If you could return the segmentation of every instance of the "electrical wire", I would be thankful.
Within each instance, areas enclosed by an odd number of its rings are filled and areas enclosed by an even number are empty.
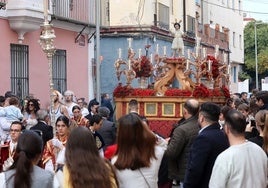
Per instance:
[[[211,5],[219,7],[226,9],[232,10],[239,11],[246,13],[261,14],[268,15],[268,12],[265,12],[251,11],[239,9],[228,7],[214,3],[206,1],[207,0],[203,0],[203,2],[204,2]]]

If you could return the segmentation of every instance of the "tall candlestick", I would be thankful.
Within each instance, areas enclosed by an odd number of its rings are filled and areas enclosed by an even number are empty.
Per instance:
[[[203,53],[203,58],[206,58],[207,54],[207,49],[205,48],[202,49]]]
[[[141,51],[143,50],[139,49],[138,50],[138,57],[141,58]]]
[[[160,53],[159,52],[159,44],[156,44],[156,54]]]
[[[43,4],[44,8],[43,6],[44,10],[44,18],[46,22],[48,19],[48,0],[43,0]]]
[[[128,60],[128,70],[132,69],[131,68],[131,60]]]
[[[200,56],[199,55],[200,46],[201,38],[199,37],[197,37],[196,42],[196,57]]]
[[[163,55],[166,56],[166,50],[167,50],[165,45],[163,48]]]
[[[216,45],[215,48],[215,58],[217,58],[219,51],[219,45]]]
[[[120,47],[118,50],[118,58],[121,59],[122,57],[122,49]]]
[[[186,64],[186,70],[189,70],[189,61],[187,59]]]
[[[229,64],[227,67],[227,74],[230,74],[230,70],[231,68]]]
[[[227,55],[224,51],[223,58],[225,64],[227,61]]]
[[[131,48],[132,46],[132,42],[133,38],[129,38],[127,39],[128,41],[128,48]]]
[[[153,54],[151,52],[150,56],[150,60],[153,65]]]
[[[208,60],[208,71],[212,70],[211,69],[211,60]]]
[[[188,57],[186,58],[190,59],[191,53],[190,49],[187,50],[187,55]]]

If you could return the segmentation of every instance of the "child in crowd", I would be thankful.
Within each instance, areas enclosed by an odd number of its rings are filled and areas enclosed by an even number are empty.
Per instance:
[[[21,121],[23,117],[23,113],[22,115],[20,108],[19,110],[19,100],[15,97],[10,97],[9,102],[9,106],[4,107],[0,109],[0,131],[1,141],[7,141],[9,131],[11,123],[15,121]]]

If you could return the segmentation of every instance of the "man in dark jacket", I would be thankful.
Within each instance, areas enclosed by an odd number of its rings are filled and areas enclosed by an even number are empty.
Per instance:
[[[43,143],[45,145],[47,141],[53,138],[53,127],[49,125],[48,126],[49,119],[49,115],[46,109],[41,109],[37,111],[37,115],[38,123],[34,126],[29,129],[32,130],[37,130],[41,131],[42,135]]]
[[[108,120],[107,120],[109,116],[110,112],[110,110],[106,107],[99,107],[98,110],[98,114],[102,116],[103,120],[104,119],[101,127],[98,131],[98,132],[102,137],[104,141],[105,145],[103,149],[106,150],[107,146],[113,145],[115,143],[116,135],[116,128],[114,123]]]
[[[196,137],[198,133],[199,129],[197,121],[198,117],[199,103],[196,99],[190,99],[185,102],[185,103],[183,107],[183,115],[184,121],[181,122],[180,125],[175,128],[170,138],[166,153],[169,162],[168,165],[169,178],[173,180],[176,180],[176,182],[181,182],[182,185],[183,183],[184,178],[185,174],[185,171],[188,159],[189,151],[193,141]]]
[[[183,184],[184,182],[183,188],[208,188],[208,185],[212,171],[213,166],[216,159],[219,154],[223,151],[229,147],[228,140],[224,133],[220,128],[218,121],[220,113],[220,107],[216,104],[209,102],[204,102],[200,107],[198,119],[198,122],[201,128],[197,137],[194,141],[191,148],[187,166],[185,178]]]

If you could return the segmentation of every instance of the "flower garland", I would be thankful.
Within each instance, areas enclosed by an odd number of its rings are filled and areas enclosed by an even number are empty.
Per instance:
[[[188,90],[183,90],[175,88],[168,89],[165,93],[165,96],[169,96],[192,97],[198,98],[215,97],[223,97],[230,98],[230,94],[229,90],[225,85],[221,88],[217,89],[218,88],[214,89],[211,90],[202,84],[200,86],[196,86],[193,92],[192,92]],[[115,89],[112,96],[117,97],[137,96],[147,97],[145,96],[155,96],[156,92],[154,89],[145,89],[135,88],[131,88],[127,86],[122,86],[122,83],[119,83],[119,84]]]
[[[169,89],[165,92],[165,96],[191,96],[192,94],[192,92],[188,90],[182,90],[175,88],[171,88],[173,89]]]
[[[114,89],[113,94],[114,97],[124,97],[129,96],[132,92],[133,89],[128,87],[129,86],[122,86],[122,83],[118,83],[120,84]]]
[[[202,84],[200,86],[196,86],[193,92],[192,96],[196,98],[204,97],[208,97],[210,96],[210,92],[208,88]]]
[[[150,61],[146,56],[142,56],[140,61],[136,61],[133,65],[132,63],[132,67],[136,74],[136,78],[139,77],[150,77],[152,73],[152,65]]]

